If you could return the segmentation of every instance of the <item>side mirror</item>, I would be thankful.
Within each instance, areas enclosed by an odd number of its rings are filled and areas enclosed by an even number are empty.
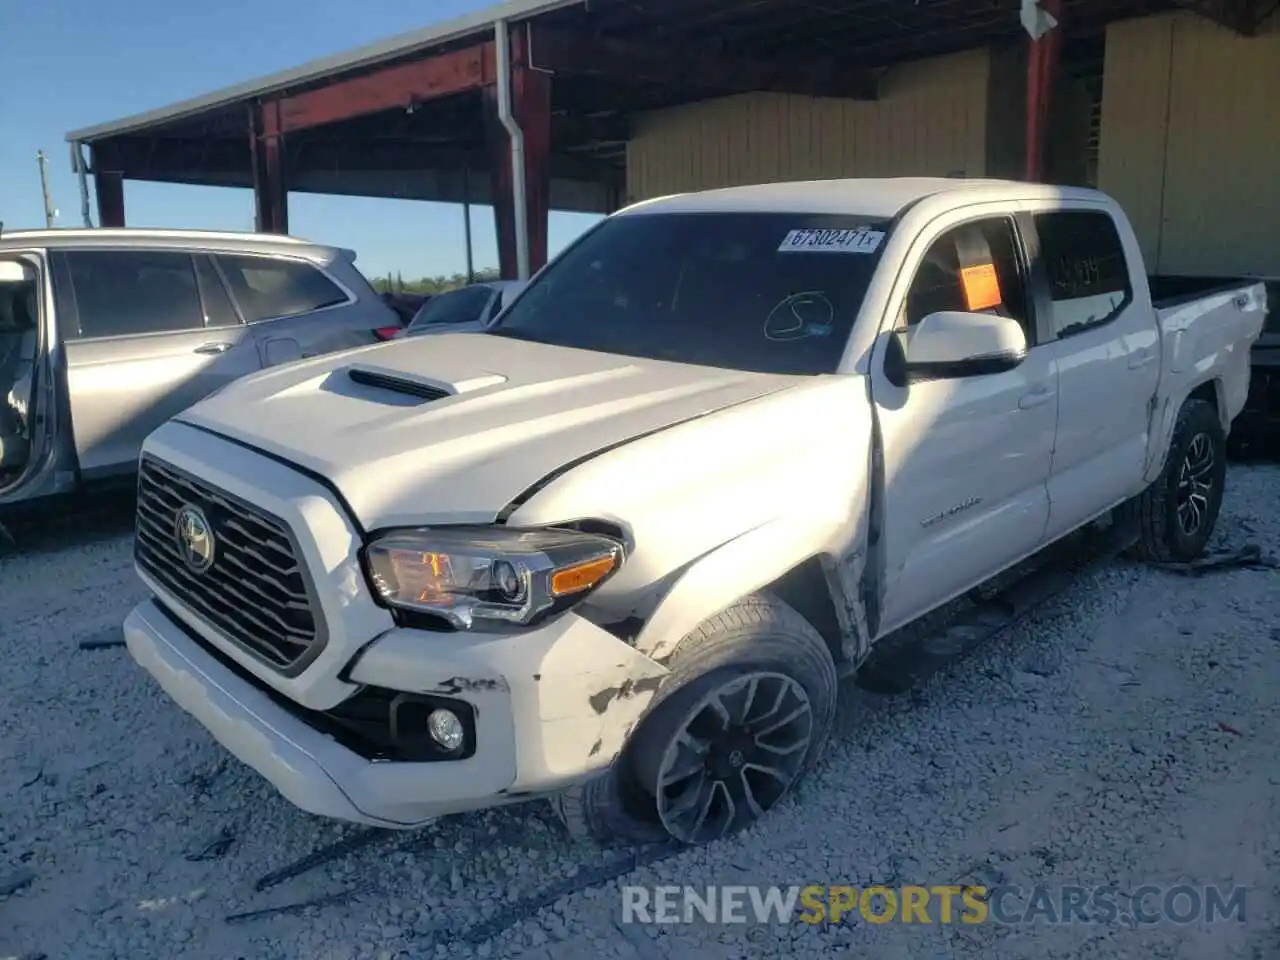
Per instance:
[[[908,379],[953,379],[1005,372],[1020,365],[1027,356],[1027,341],[1021,323],[1011,318],[988,314],[945,311],[928,315],[904,336],[905,367]]]

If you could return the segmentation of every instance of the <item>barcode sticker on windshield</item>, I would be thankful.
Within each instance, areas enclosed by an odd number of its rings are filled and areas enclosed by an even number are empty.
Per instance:
[[[777,252],[822,252],[856,254],[870,254],[877,250],[886,235],[882,232],[861,228],[856,229],[802,229],[789,231]]]

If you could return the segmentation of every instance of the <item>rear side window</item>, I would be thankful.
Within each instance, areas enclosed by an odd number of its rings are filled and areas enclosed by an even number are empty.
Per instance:
[[[65,256],[78,314],[80,338],[90,339],[141,334],[198,330],[204,327],[204,315],[191,255],[184,253],[161,251],[70,251]]]
[[[1035,215],[1035,222],[1052,297],[1052,327],[1059,338],[1072,336],[1105,324],[1116,317],[1134,299],[1123,246],[1114,222],[1107,213],[1098,211],[1064,211]]]
[[[299,261],[274,259],[254,256],[218,255],[217,259],[246,322],[250,323],[273,318],[293,316],[348,302],[345,292],[313,265]]]

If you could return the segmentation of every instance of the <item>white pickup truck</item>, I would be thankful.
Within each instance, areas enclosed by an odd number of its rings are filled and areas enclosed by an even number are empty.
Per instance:
[[[358,822],[408,828],[454,812],[547,796],[578,835],[705,842],[754,822],[787,794],[831,736],[839,675],[856,670],[877,640],[1117,507],[1128,517],[1143,553],[1164,560],[1196,556],[1212,532],[1224,491],[1224,439],[1249,387],[1249,351],[1264,318],[1265,288],[1247,284],[1166,307],[1153,304],[1136,238],[1119,206],[1098,192],[992,181],[905,179],[778,184],[685,195],[641,203],[602,221],[548,266],[486,332],[413,339],[302,362],[237,381],[154,432],[141,455],[136,566],[153,594],[124,624],[131,655],[227,748],[306,811]]]

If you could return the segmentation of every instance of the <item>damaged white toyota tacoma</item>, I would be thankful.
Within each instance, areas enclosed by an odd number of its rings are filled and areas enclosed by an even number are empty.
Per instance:
[[[940,179],[812,182],[731,189],[643,202],[602,221],[549,265],[487,331],[408,340],[297,363],[236,382],[151,434],[141,459],[135,562],[152,595],[124,626],[131,655],[224,745],[304,810],[357,822],[407,828],[459,811],[547,796],[575,833],[609,839],[663,836],[697,844],[750,824],[779,802],[820,754],[834,727],[838,676],[856,670],[877,640],[1114,509],[1130,520],[1142,553],[1161,560],[1193,557],[1205,547],[1224,495],[1224,439],[1248,392],[1250,346],[1263,325],[1265,288],[1250,284],[1155,305],[1133,230],[1117,204],[1097,192],[1002,182]]]

